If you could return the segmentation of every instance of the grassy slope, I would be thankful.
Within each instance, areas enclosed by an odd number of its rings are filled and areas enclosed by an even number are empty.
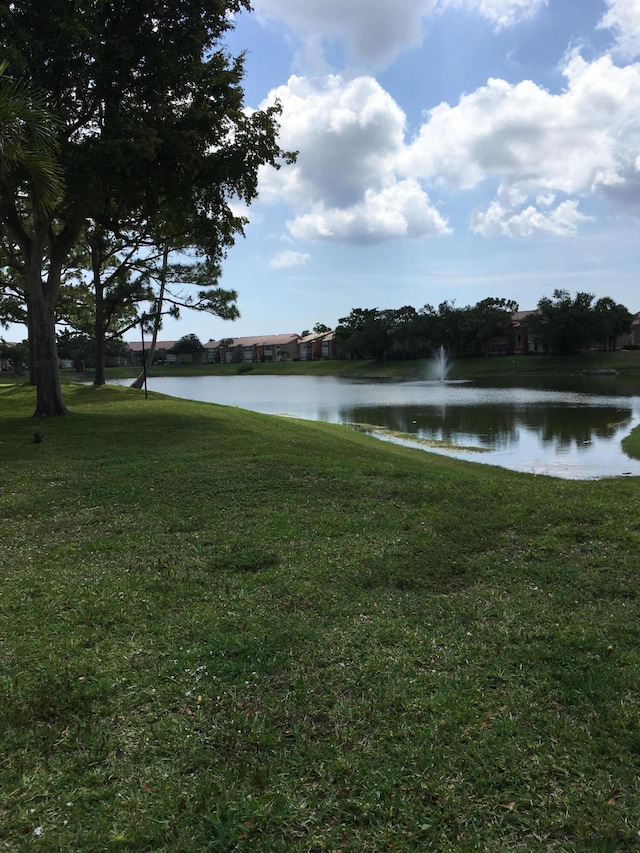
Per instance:
[[[640,849],[640,606],[637,571],[640,536],[640,485],[634,480],[575,483],[521,475],[387,445],[341,427],[292,421],[112,388],[69,388],[70,417],[33,422],[33,391],[22,386],[0,387],[1,520],[0,703],[0,850],[243,851],[247,853],[509,850],[622,851]]]

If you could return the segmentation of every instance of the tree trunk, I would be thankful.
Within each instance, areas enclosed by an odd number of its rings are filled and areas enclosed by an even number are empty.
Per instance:
[[[29,362],[29,382],[31,386],[37,386],[36,366],[37,362],[36,341],[32,310],[30,306],[30,301],[27,294],[26,304],[27,306],[27,326],[28,332]]]
[[[104,288],[101,275],[102,257],[100,247],[96,242],[92,242],[91,247],[92,266],[95,297],[95,320],[94,324],[95,354],[96,359],[94,381],[94,386],[102,386],[106,384],[105,364],[106,344],[105,339],[106,335],[104,309]]]
[[[35,416],[66,415],[67,411],[61,387],[55,332],[55,321],[54,314],[43,294],[39,270],[32,276],[36,281],[28,283],[32,294],[31,304],[32,322],[35,344],[35,371],[37,391]],[[36,291],[40,290],[39,299]]]
[[[104,330],[100,330],[96,327],[95,355],[96,359],[94,381],[94,386],[102,386],[106,384],[106,373],[105,369],[106,357],[106,345],[105,341]]]
[[[25,267],[25,276],[35,348],[35,373],[37,389],[35,416],[63,415],[67,413],[61,386],[55,334],[55,306],[59,289],[61,266],[50,259],[47,281],[43,282],[42,271],[45,252],[46,226],[35,222],[33,236],[30,242],[30,251]]]
[[[165,244],[163,252],[163,257],[160,278],[160,288],[157,303],[157,309],[155,314],[153,332],[152,338],[149,349],[146,355],[146,363],[138,377],[133,382],[130,387],[138,390],[142,388],[145,380],[145,377],[149,375],[153,362],[162,315],[162,311],[168,266],[169,247]]]

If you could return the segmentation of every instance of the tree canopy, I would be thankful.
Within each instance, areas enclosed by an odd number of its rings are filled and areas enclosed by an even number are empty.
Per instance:
[[[435,308],[428,304],[418,310],[410,306],[393,309],[353,308],[349,315],[340,319],[336,331],[339,353],[343,356],[381,360],[391,357],[427,357],[442,347],[453,357],[507,353],[512,350],[514,315],[518,310],[517,302],[503,298],[488,297],[473,305],[461,307],[446,299]],[[552,297],[545,296],[539,300],[537,310],[529,314],[522,323],[545,351],[564,354],[580,351],[593,346],[615,350],[617,338],[630,330],[633,317],[627,308],[607,296],[594,301],[594,295],[580,292],[573,297],[565,290],[554,290]]]
[[[175,355],[184,355],[191,356],[194,362],[198,362],[203,356],[205,349],[202,343],[196,334],[192,333],[182,337],[174,346],[171,351]]]
[[[11,73],[20,84],[40,92],[46,101],[57,146],[56,156],[63,180],[54,204],[46,210],[36,208],[22,168],[12,165],[0,171],[0,235],[10,255],[19,259],[24,274],[26,305],[36,346],[38,399],[35,414],[57,414],[66,411],[59,381],[55,343],[55,311],[60,291],[62,267],[88,227],[144,247],[170,246],[181,251],[196,249],[212,263],[217,264],[242,230],[245,221],[234,213],[230,202],[238,198],[249,204],[257,194],[258,167],[266,163],[276,166],[284,155],[277,143],[279,106],[251,113],[243,106],[243,57],[231,58],[222,43],[223,34],[233,25],[233,15],[249,5],[247,0],[94,0],[17,0],[0,8],[0,44]]]
[[[418,310],[410,306],[386,310],[354,308],[348,316],[340,319],[336,332],[339,347],[343,355],[382,360],[393,355],[405,358],[427,356],[441,346],[454,356],[469,355],[481,352],[488,356],[491,341],[498,337],[502,339],[502,351],[508,351],[512,314],[518,307],[514,301],[488,297],[473,306],[457,307],[454,302],[444,301],[435,309],[429,304]]]
[[[45,107],[42,97],[27,82],[10,77],[7,72],[8,64],[6,60],[0,62],[0,179],[12,177],[30,188],[32,202],[40,212],[54,207],[62,187],[61,178],[62,172],[56,158],[59,148],[55,119]]]
[[[538,301],[537,311],[529,316],[525,322],[530,331],[537,335],[545,349],[563,355],[578,352],[597,342],[607,348],[615,345],[615,338],[630,328],[632,316],[628,310],[607,297],[600,299],[594,305],[594,295],[584,292],[578,292],[573,298],[567,290],[555,289],[552,297],[544,297]]]

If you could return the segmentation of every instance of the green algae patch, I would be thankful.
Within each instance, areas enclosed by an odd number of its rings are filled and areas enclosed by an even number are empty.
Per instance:
[[[418,445],[421,447],[447,451],[477,453],[489,453],[492,451],[488,448],[482,448],[475,446],[461,445],[445,439],[429,439],[407,432],[389,429],[381,426],[363,423],[349,423],[347,426],[357,431],[363,432],[372,436],[386,439],[410,442],[413,445]]]

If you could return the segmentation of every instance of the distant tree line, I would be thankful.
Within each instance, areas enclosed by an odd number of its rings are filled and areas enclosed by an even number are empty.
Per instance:
[[[545,350],[562,355],[579,352],[592,347],[596,347],[604,350],[615,350],[617,338],[630,331],[633,316],[625,306],[616,302],[607,296],[594,301],[594,294],[579,292],[572,298],[568,291],[555,289],[552,297],[542,297],[538,303],[536,311],[524,319],[524,323],[530,334],[535,334]]]
[[[487,356],[492,352],[512,353],[514,344],[514,313],[518,311],[518,304],[511,300],[489,297],[471,306],[459,307],[452,301],[444,301],[436,308],[428,304],[417,310],[409,305],[398,309],[354,308],[347,317],[340,318],[336,331],[339,356],[378,360],[427,357],[442,346],[454,357],[477,355]],[[633,317],[626,307],[607,297],[596,300],[593,294],[579,293],[572,298],[566,290],[555,290],[552,297],[541,297],[536,310],[521,321],[530,336],[536,336],[541,350],[565,355],[593,347],[614,350],[616,339],[630,329]]]

